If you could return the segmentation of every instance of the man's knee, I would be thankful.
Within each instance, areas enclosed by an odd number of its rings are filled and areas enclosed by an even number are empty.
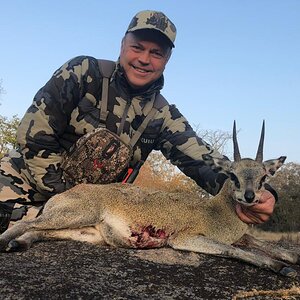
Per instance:
[[[0,160],[0,233],[6,230],[8,226],[18,220],[25,219],[32,219],[37,215],[42,204],[47,200],[40,194],[31,187],[22,176],[21,172],[16,167],[12,162],[12,161],[8,156]]]
[[[30,190],[32,190],[31,186],[22,177],[20,170],[17,170],[15,165],[13,164],[12,159],[8,157],[3,157],[0,162],[0,201],[17,201],[22,199],[24,201],[31,201],[34,199],[30,199],[31,194]]]

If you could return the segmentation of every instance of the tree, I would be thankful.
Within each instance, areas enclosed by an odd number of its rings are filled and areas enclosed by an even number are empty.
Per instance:
[[[199,125],[197,125],[196,127],[195,125],[197,135],[199,136],[205,141],[210,144],[213,148],[214,149],[218,151],[224,155],[228,155],[227,144],[228,146],[228,141],[232,141],[232,134],[226,131],[218,130],[213,130],[207,129],[209,130],[200,129]]]
[[[20,122],[20,119],[15,115],[11,118],[10,119],[6,117],[0,115],[0,158],[10,149],[15,148],[17,144],[16,138],[16,134],[18,126]]]
[[[15,148],[17,144],[16,139],[16,134],[18,126],[20,122],[20,119],[15,115],[11,118],[10,119],[1,115],[0,116],[0,157],[1,159],[6,152],[10,149]],[[3,88],[2,84],[2,80],[0,78],[0,96],[6,92]]]

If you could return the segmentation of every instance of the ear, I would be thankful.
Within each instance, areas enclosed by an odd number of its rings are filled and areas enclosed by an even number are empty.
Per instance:
[[[126,36],[124,36],[121,41],[121,51],[123,49],[125,41]]]
[[[172,54],[172,49],[168,49],[167,51],[168,51],[167,55],[166,64],[168,62]]]
[[[284,163],[286,159],[286,156],[282,156],[277,159],[269,160],[268,160],[264,162],[263,163],[267,172],[267,174],[273,176],[276,172]]]

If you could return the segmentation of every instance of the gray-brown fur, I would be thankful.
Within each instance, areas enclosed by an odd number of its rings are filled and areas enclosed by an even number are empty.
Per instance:
[[[98,244],[106,244],[117,247],[140,248],[149,248],[169,246],[175,249],[198,252],[235,258],[292,277],[296,275],[295,271],[282,260],[292,264],[299,263],[299,255],[282,249],[276,249],[264,243],[246,235],[248,226],[239,219],[235,212],[236,200],[246,205],[252,205],[256,203],[264,187],[261,181],[266,175],[272,174],[284,163],[285,157],[281,157],[275,160],[263,162],[249,159],[242,159],[232,163],[223,160],[215,161],[233,178],[225,183],[221,191],[209,201],[201,201],[196,194],[192,196],[184,193],[171,193],[124,184],[117,183],[104,185],[81,184],[63,193],[53,196],[46,204],[42,215],[31,221],[20,221],[0,236],[0,246],[2,251],[12,251],[29,248],[34,241],[49,239],[73,239]],[[231,245],[243,238],[248,244],[261,249],[270,255],[262,255],[241,249]],[[255,196],[251,201],[245,198],[246,190],[251,190]]]

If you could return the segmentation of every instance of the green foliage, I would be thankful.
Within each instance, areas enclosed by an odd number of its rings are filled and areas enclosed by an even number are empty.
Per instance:
[[[6,117],[0,115],[0,158],[10,149],[15,148],[17,144],[16,139],[16,134],[18,126],[20,122],[20,119],[15,115],[11,118],[10,119]]]

